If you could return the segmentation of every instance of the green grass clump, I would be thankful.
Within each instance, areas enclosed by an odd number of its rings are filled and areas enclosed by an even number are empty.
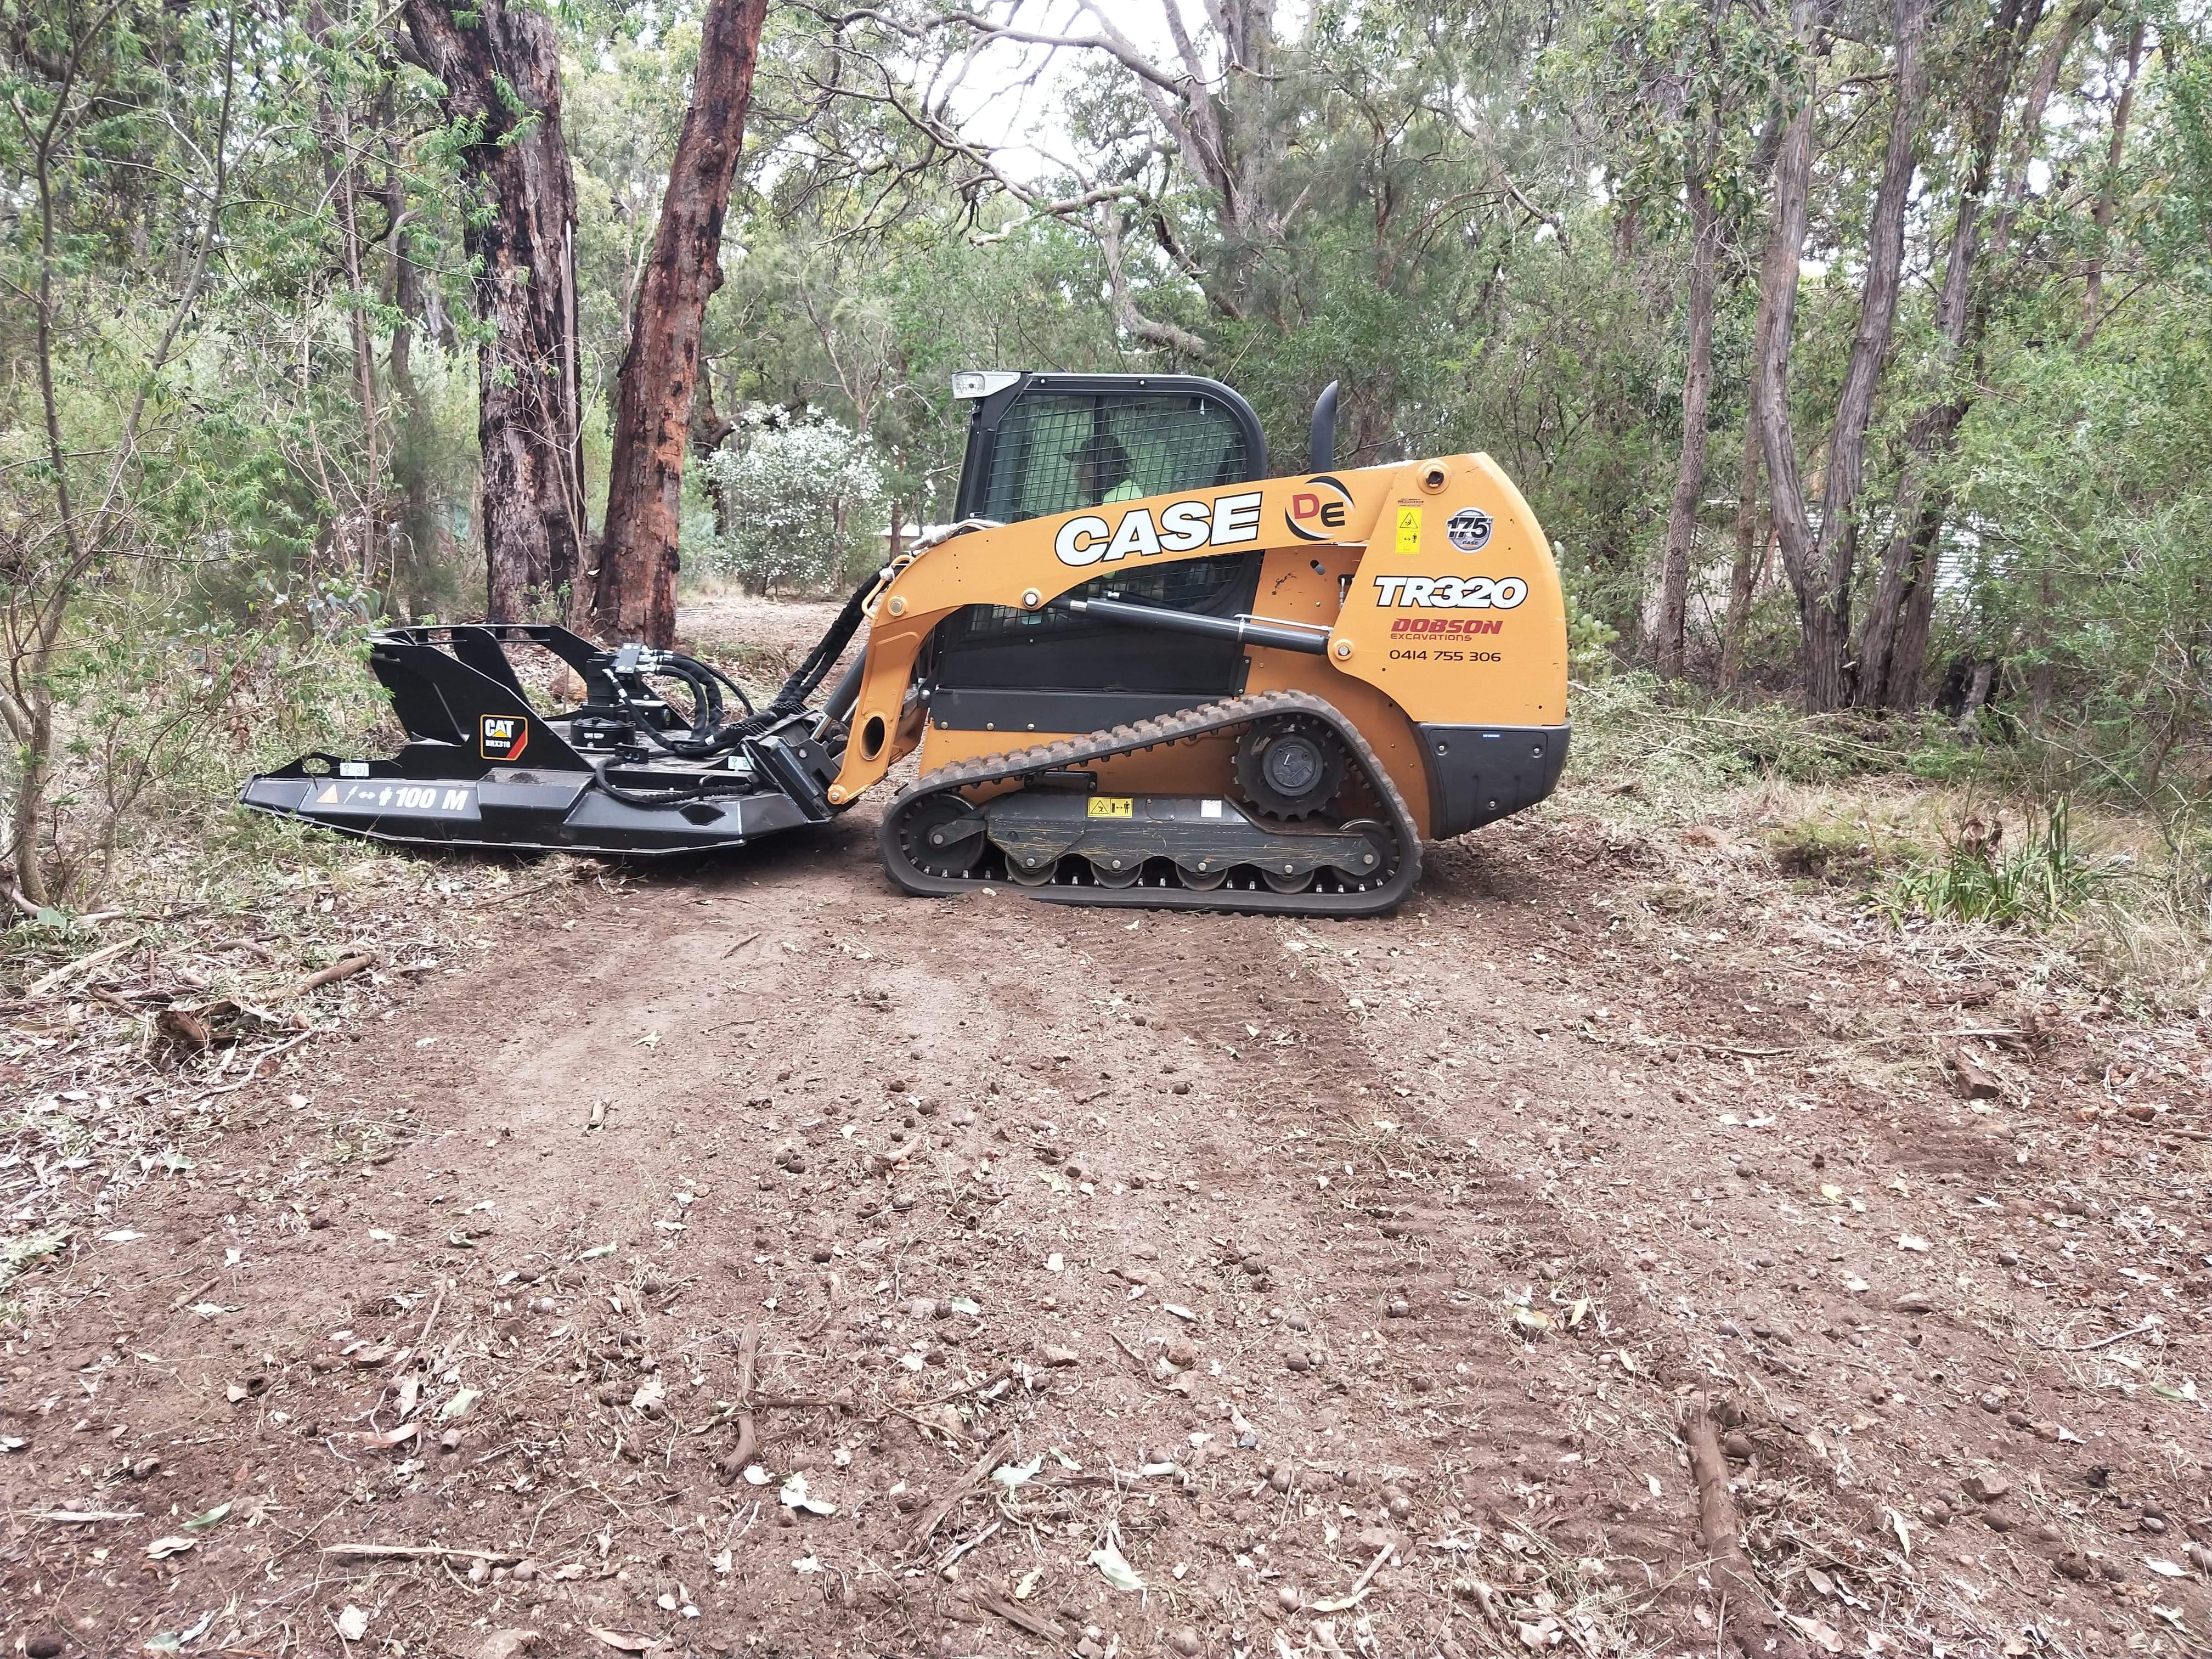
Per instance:
[[[2023,836],[2007,846],[2001,818],[1974,814],[1966,820],[1940,860],[1900,872],[1893,880],[1883,902],[1895,919],[1954,920],[2001,926],[2048,926],[2076,917],[2117,872],[2082,853],[2072,836],[2068,804],[2063,798],[2049,805],[2039,819],[2031,820]]]
[[[66,1248],[69,1240],[66,1232],[47,1230],[0,1242],[0,1289],[6,1289],[24,1271]]]

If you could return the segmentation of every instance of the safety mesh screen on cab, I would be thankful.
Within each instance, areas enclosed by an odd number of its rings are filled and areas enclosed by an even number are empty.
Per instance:
[[[1115,501],[1240,482],[1245,477],[1246,458],[1243,430],[1227,409],[1204,396],[1184,394],[1130,397],[1036,393],[1023,395],[1002,420],[998,432],[983,514],[1007,523]]]

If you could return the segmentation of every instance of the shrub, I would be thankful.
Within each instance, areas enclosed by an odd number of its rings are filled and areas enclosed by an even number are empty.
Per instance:
[[[875,561],[888,505],[882,465],[872,444],[832,419],[794,421],[782,410],[753,410],[744,416],[743,447],[719,451],[705,463],[708,483],[726,504],[728,527],[701,562],[711,573],[732,576],[756,592],[766,594],[779,587],[816,591],[844,585],[849,573]]]
[[[1561,579],[1568,641],[1569,672],[1576,680],[1593,680],[1609,675],[1616,665],[1613,648],[1620,638],[1619,631],[1589,607],[1585,592],[1589,573],[1571,562],[1564,544],[1553,543],[1553,557]]]

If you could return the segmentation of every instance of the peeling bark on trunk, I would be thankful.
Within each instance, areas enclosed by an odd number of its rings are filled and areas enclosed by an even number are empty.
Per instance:
[[[1804,495],[1790,407],[1787,382],[1800,261],[1808,226],[1818,90],[1816,83],[1785,136],[1776,171],[1774,227],[1762,268],[1762,325],[1757,343],[1753,401],[1771,488],[1775,530],[1800,613],[1806,702],[1813,712],[1832,711],[1849,700],[1851,592],[1867,444],[1875,392],[1893,327],[1903,251],[1905,210],[1914,166],[1911,150],[1925,88],[1921,49],[1928,0],[1895,0],[1897,93],[1868,239],[1868,257],[1858,323],[1830,433],[1820,526],[1814,529]]]
[[[742,139],[767,0],[711,0],[705,15],[691,99],[677,149],[618,381],[607,512],[594,588],[593,619],[604,637],[665,647],[673,641],[682,483],[706,304],[723,282],[718,251]]]
[[[1669,516],[1661,586],[1656,654],[1657,671],[1665,678],[1679,678],[1684,670],[1687,595],[1698,511],[1704,489],[1708,438],[1706,422],[1711,390],[1715,279],[1718,226],[1707,176],[1715,145],[1708,147],[1708,155],[1685,162],[1684,182],[1693,243],[1687,310],[1686,364],[1682,398],[1682,447]]]
[[[495,0],[404,0],[407,32],[419,61],[444,84],[443,110],[449,121],[478,125],[479,135],[460,152],[466,175],[480,198],[464,227],[465,248],[477,264],[474,309],[492,336],[479,347],[480,520],[486,557],[488,618],[517,621],[562,609],[578,581],[586,534],[576,333],[574,183],[562,127],[558,45],[550,17],[537,9]]]

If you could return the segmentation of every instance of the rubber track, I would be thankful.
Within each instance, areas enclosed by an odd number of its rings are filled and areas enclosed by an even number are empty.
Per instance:
[[[1251,695],[1189,708],[1165,716],[944,767],[926,775],[896,797],[883,817],[878,841],[885,867],[904,891],[920,896],[950,896],[987,884],[983,878],[939,878],[923,872],[908,858],[898,830],[907,812],[926,799],[976,786],[1083,765],[1216,733],[1267,717],[1295,714],[1315,716],[1337,732],[1384,807],[1400,849],[1396,868],[1388,882],[1363,892],[1279,894],[1262,885],[1255,891],[1136,885],[1122,889],[1054,882],[1032,888],[1009,881],[989,884],[1047,902],[1144,908],[1173,908],[1313,916],[1364,916],[1384,914],[1401,902],[1420,877],[1419,834],[1401,797],[1362,735],[1331,704],[1306,692],[1283,691]]]

